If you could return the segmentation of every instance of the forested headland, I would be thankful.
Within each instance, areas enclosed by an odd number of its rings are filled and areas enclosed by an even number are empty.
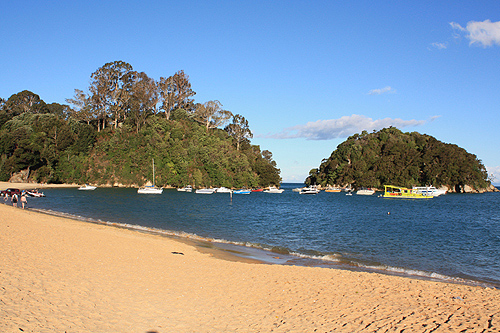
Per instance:
[[[420,186],[427,186],[446,187],[452,192],[481,192],[487,190],[493,190],[485,167],[477,157],[456,145],[444,143],[431,136],[415,132],[405,133],[394,127],[390,127],[371,133],[364,131],[360,134],[355,134],[339,145],[328,159],[323,160],[319,168],[311,170],[306,180],[306,184],[311,184],[353,187],[353,188],[368,187],[383,189],[383,185],[392,185],[405,187]]]
[[[23,181],[51,183],[87,183],[116,186],[139,186],[152,181],[152,162],[154,158],[156,186],[183,186],[188,184],[198,187],[220,186],[233,187],[261,187],[280,184],[280,172],[270,152],[251,144],[250,140],[253,136],[245,117],[225,109],[218,99],[196,104],[194,98],[195,94],[188,77],[183,71],[155,80],[143,72],[134,71],[130,64],[120,61],[115,61],[104,65],[91,74],[87,91],[76,89],[73,97],[66,99],[67,104],[47,104],[36,94],[26,90],[13,95],[6,99],[0,98],[0,181],[7,181],[22,174]]]

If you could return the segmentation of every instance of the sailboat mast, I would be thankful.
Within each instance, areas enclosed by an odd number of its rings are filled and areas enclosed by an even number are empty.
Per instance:
[[[153,169],[153,187],[155,187],[155,171],[154,162],[154,158],[152,159]]]

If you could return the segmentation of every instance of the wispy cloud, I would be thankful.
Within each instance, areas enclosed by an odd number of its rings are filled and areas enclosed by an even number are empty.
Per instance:
[[[386,86],[386,87],[379,89],[374,89],[369,91],[368,94],[371,95],[378,95],[386,93],[394,93],[395,91],[390,86]]]
[[[418,126],[423,125],[438,118],[439,116],[432,117],[430,120],[405,120],[398,118],[393,119],[389,118],[374,120],[366,116],[354,114],[350,116],[345,116],[338,119],[323,120],[319,120],[315,122],[309,122],[303,125],[299,125],[287,128],[280,132],[275,134],[260,135],[256,137],[281,139],[304,138],[308,140],[329,140],[339,138],[345,138],[356,133],[362,132],[364,130],[371,131],[393,126],[398,128],[402,128],[410,126]]]
[[[486,166],[486,168],[491,179],[493,184],[500,184],[500,166],[496,166],[492,167],[490,166]]]
[[[460,25],[460,24],[453,22],[450,23],[451,27],[460,35],[463,33],[467,39],[471,40],[470,41],[469,45],[477,44],[486,47],[494,45],[500,45],[500,22],[491,22],[490,20],[486,20],[481,22],[471,21],[468,22],[465,28]]]
[[[441,50],[441,49],[445,49],[447,48],[447,44],[446,43],[442,43],[434,42],[436,43],[432,43],[431,46],[436,49]]]

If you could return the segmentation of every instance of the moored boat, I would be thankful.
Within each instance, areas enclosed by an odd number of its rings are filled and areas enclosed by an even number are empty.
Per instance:
[[[218,193],[231,193],[232,191],[231,189],[224,187],[219,187],[221,188],[217,188],[215,192]]]
[[[280,193],[284,192],[284,189],[279,189],[274,186],[270,186],[272,187],[269,187],[269,189],[262,191],[265,193]]]
[[[320,192],[317,186],[311,185],[311,186],[300,189],[302,190],[298,193],[301,194],[318,194]]]
[[[87,184],[84,185],[79,187],[78,190],[84,190],[88,191],[91,190],[95,190],[97,187]]]
[[[140,188],[139,188],[137,192],[139,194],[162,194],[163,190],[163,188],[158,188],[154,186],[145,186]]]
[[[383,198],[390,198],[413,199],[430,199],[434,197],[430,195],[424,195],[420,193],[419,194],[416,190],[390,185],[384,185],[385,190],[384,193]]]
[[[236,190],[232,192],[235,194],[250,194],[251,192],[251,190],[245,189],[239,189],[241,190]]]
[[[376,191],[372,189],[362,188],[357,191],[356,192],[357,195],[373,195],[375,192]]]
[[[206,188],[202,189],[198,189],[194,192],[197,194],[211,194],[215,193],[215,189],[209,188]]]
[[[444,189],[437,189],[437,188],[433,186],[419,187],[415,187],[415,186],[411,189],[419,193],[428,196],[438,196],[444,194],[445,194],[448,192]]]
[[[333,193],[337,193],[341,192],[341,188],[335,187],[327,187],[325,190],[325,192]]]
[[[191,185],[187,185],[187,186],[180,188],[177,189],[177,191],[182,192],[192,192],[193,189]]]
[[[26,192],[29,196],[34,197],[45,197],[45,194],[42,192],[40,192],[36,189],[32,189],[34,190],[27,190]]]
[[[155,170],[154,159],[152,159],[153,179],[153,184],[150,186],[145,186],[138,189],[137,193],[140,194],[162,194],[163,190],[163,188],[159,188],[155,186]]]

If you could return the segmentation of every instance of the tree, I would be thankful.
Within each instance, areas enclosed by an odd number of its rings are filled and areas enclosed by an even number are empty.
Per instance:
[[[65,105],[57,103],[52,103],[47,105],[47,110],[48,108],[49,113],[54,114],[63,119],[68,119],[72,112],[71,108],[67,105]]]
[[[190,98],[196,94],[191,88],[191,83],[189,82],[189,78],[182,70],[167,78],[161,77],[158,85],[161,103],[160,109],[164,111],[167,120],[170,120],[171,112],[178,109],[183,109],[187,110],[191,108],[194,100]]]
[[[40,99],[39,95],[27,90],[23,91],[13,95],[6,101],[5,106],[5,110],[13,117],[23,113],[27,112],[35,114],[41,114],[48,113],[49,111],[45,102]]]
[[[102,115],[109,114],[113,119],[114,128],[116,129],[119,121],[123,118],[126,110],[126,106],[130,97],[130,90],[132,83],[132,66],[122,61],[116,61],[104,65],[91,75],[92,81],[89,89],[92,94],[92,100]]]
[[[158,93],[156,83],[154,79],[150,78],[143,72],[139,73],[134,73],[133,78],[133,84],[131,88],[130,110],[129,113],[136,128],[136,132],[138,133],[141,126],[145,124],[147,117],[152,114],[156,113],[156,106],[158,102]]]
[[[85,122],[89,125],[92,120],[97,119],[97,115],[92,111],[94,110],[91,105],[91,101],[89,97],[81,90],[75,88],[74,98],[70,99],[66,99],[66,102],[73,105],[75,107],[70,112],[70,117],[76,120]]]
[[[207,131],[211,128],[216,128],[224,125],[232,116],[232,112],[222,109],[222,104],[217,100],[213,101],[209,101],[203,104],[197,104],[194,115],[194,119],[200,123],[204,125]]]
[[[238,115],[233,116],[233,119],[232,123],[226,126],[225,129],[231,137],[232,136],[236,140],[237,146],[237,150],[241,149],[240,148],[240,144],[246,140],[253,138],[253,135],[249,128],[248,122],[242,115],[236,114]]]

